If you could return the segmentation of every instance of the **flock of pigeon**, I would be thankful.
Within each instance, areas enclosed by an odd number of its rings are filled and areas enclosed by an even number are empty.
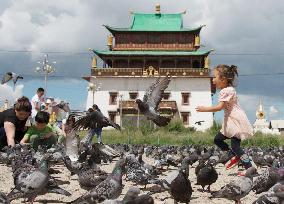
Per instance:
[[[119,144],[115,145],[93,144],[91,135],[86,135],[81,141],[77,134],[77,130],[111,126],[120,130],[120,126],[114,123],[97,111],[84,115],[72,113],[69,117],[78,117],[67,135],[65,144],[58,144],[49,149],[39,147],[36,152],[28,145],[17,145],[13,147],[6,147],[5,152],[0,153],[0,162],[11,170],[14,187],[6,194],[0,191],[0,203],[18,203],[20,198],[27,202],[33,203],[38,195],[44,195],[48,193],[56,193],[70,198],[72,194],[59,185],[64,182],[55,175],[63,174],[62,169],[66,170],[79,181],[77,188],[83,188],[86,192],[70,202],[72,204],[93,204],[97,203],[114,204],[151,204],[156,202],[155,195],[167,191],[174,203],[188,203],[195,198],[194,186],[200,186],[201,193],[210,193],[211,200],[223,198],[238,203],[252,191],[256,194],[255,201],[250,202],[257,204],[284,204],[284,148],[276,148],[262,149],[257,147],[245,149],[247,153],[251,158],[256,166],[248,169],[244,176],[237,177],[216,191],[211,191],[211,186],[221,179],[217,169],[228,161],[228,155],[220,151],[217,147],[189,146],[160,146]],[[170,118],[158,115],[157,108],[162,98],[162,93],[169,85],[170,77],[166,77],[162,80],[158,79],[145,93],[143,100],[136,99],[140,112],[159,126],[165,126],[170,122]],[[101,166],[115,162],[113,169],[110,173],[103,170]],[[122,193],[126,182],[132,184],[123,197]],[[53,167],[60,165],[66,167],[59,170]],[[194,178],[189,172],[194,168],[195,174]],[[0,180],[0,184],[4,182]]]
[[[43,195],[47,193],[55,193],[70,197],[70,193],[60,186],[61,181],[55,176],[63,172],[53,167],[64,165],[71,175],[77,179],[79,188],[86,189],[86,193],[68,203],[79,204],[103,203],[122,204],[150,204],[155,202],[154,195],[167,191],[175,203],[189,203],[194,197],[193,185],[200,186],[199,192],[210,193],[210,199],[223,198],[240,203],[242,199],[252,191],[256,194],[255,201],[250,202],[257,204],[279,204],[284,203],[284,148],[276,148],[263,149],[259,148],[250,148],[246,150],[258,168],[252,167],[247,170],[245,176],[237,176],[230,182],[217,191],[212,191],[209,187],[221,178],[216,168],[222,168],[227,159],[225,154],[215,147],[189,146],[167,146],[133,145],[121,144],[109,145],[82,143],[76,135],[69,135],[66,145],[59,144],[49,149],[39,148],[37,153],[27,145],[6,148],[6,152],[0,154],[0,162],[11,169],[14,186],[7,195],[0,193],[0,203],[9,203],[15,200],[19,202],[18,198],[23,198],[28,202],[33,202],[38,195]],[[100,167],[111,162],[115,162],[112,172],[108,173]],[[126,182],[133,184],[122,198],[122,191]],[[189,176],[189,171],[195,167],[196,178]],[[150,158],[153,162],[147,162]]]

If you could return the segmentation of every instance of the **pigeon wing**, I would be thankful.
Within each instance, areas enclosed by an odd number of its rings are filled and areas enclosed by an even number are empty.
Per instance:
[[[2,80],[1,84],[5,84],[6,83],[12,79],[12,74],[13,73],[9,72],[5,74]]]
[[[12,72],[12,75],[13,83],[16,84],[18,79],[23,79],[23,77],[17,74]]]
[[[95,111],[91,113],[81,117],[76,121],[73,128],[74,130],[85,129],[91,129],[97,127],[98,123],[101,123],[103,119],[103,118],[102,114],[97,111]]]
[[[143,102],[148,104],[149,106],[155,108],[153,109],[157,109],[158,105],[160,102],[162,98],[162,94],[166,88],[167,88],[169,84],[171,79],[168,76],[162,80],[161,81],[159,77],[156,82],[150,86],[148,90],[146,92],[143,99]]]

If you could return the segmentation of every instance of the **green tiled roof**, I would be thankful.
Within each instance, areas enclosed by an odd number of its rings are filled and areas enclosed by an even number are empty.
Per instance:
[[[183,56],[202,55],[208,55],[210,52],[210,50],[204,50],[206,51],[201,50],[193,51],[105,51],[93,50],[93,52],[97,55],[107,55],[126,56]]]
[[[182,13],[174,14],[152,14],[138,13],[134,13],[133,21],[131,27],[127,28],[116,28],[105,25],[105,26],[110,32],[121,31],[121,32],[126,31],[167,31],[171,32],[184,31],[196,31],[201,30],[202,26],[195,28],[184,28],[183,25]]]

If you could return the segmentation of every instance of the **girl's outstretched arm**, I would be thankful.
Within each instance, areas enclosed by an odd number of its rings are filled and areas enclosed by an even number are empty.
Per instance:
[[[206,107],[204,106],[198,106],[195,108],[197,112],[216,112],[222,110],[224,107],[225,102],[222,101],[220,102],[215,106]]]

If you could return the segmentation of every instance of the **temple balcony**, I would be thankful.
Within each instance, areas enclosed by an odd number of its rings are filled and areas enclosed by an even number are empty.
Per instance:
[[[158,110],[159,111],[168,110],[172,110],[174,112],[178,110],[177,104],[175,100],[163,100],[159,103]],[[138,110],[138,106],[135,100],[123,100],[119,105],[123,110],[127,109],[128,110]]]
[[[137,77],[158,76],[165,76],[167,75],[179,77],[210,77],[210,69],[206,68],[160,68],[156,70],[155,68],[151,67],[150,67],[146,69],[138,68],[92,68],[91,70],[91,74],[92,76],[101,77],[112,77],[116,76],[123,77],[131,77],[129,76]]]

